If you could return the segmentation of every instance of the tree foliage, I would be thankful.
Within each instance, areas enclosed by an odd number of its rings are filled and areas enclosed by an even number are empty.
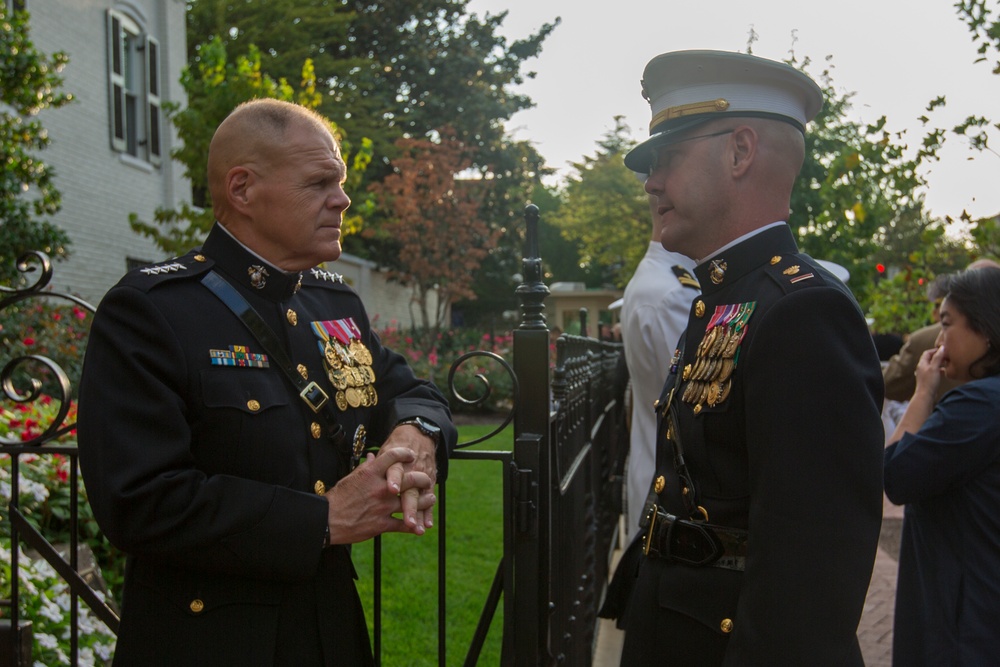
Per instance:
[[[480,300],[464,302],[470,314],[475,308],[497,310],[495,280],[507,280],[520,269],[520,212],[541,184],[544,163],[531,144],[511,140],[504,124],[515,113],[532,105],[531,99],[512,90],[535,73],[524,69],[524,62],[539,53],[543,42],[560,20],[548,23],[524,39],[509,41],[498,33],[507,14],[479,16],[468,12],[468,0],[408,0],[383,4],[362,0],[188,0],[189,61],[201,59],[202,43],[219,38],[233,58],[249,53],[252,45],[259,47],[262,72],[276,78],[297,76],[296,63],[309,56],[314,64],[318,91],[324,95],[318,110],[336,123],[348,137],[370,137],[373,159],[361,189],[348,189],[357,208],[360,196],[369,194],[366,186],[392,173],[391,163],[401,149],[399,139],[427,139],[446,122],[467,151],[470,172],[478,173],[479,210],[477,215],[500,239],[485,258],[472,284]],[[371,201],[364,215],[365,226],[372,231],[361,245],[345,239],[346,250],[393,269],[402,270],[396,249],[379,227],[392,224],[394,213],[384,202]]]
[[[16,259],[28,250],[42,250],[57,259],[65,258],[70,240],[65,233],[48,221],[37,219],[58,212],[61,207],[61,196],[54,183],[55,172],[35,154],[49,145],[49,137],[36,116],[43,109],[61,107],[73,100],[72,95],[58,91],[63,82],[59,73],[68,62],[68,56],[61,51],[48,56],[38,52],[30,38],[29,17],[25,11],[8,12],[0,3],[0,281],[7,282],[19,275],[15,267]]]
[[[392,161],[393,172],[370,188],[392,213],[382,224],[379,233],[386,235],[398,250],[398,267],[391,276],[413,288],[413,303],[417,306],[430,347],[445,324],[449,306],[461,299],[476,298],[471,288],[472,277],[497,240],[498,232],[478,218],[480,192],[483,184],[479,179],[460,179],[472,164],[467,149],[455,136],[451,127],[443,127],[436,141],[425,139],[398,139],[399,155]],[[431,292],[436,292],[436,306],[432,312]]]
[[[634,173],[624,165],[624,156],[636,143],[629,138],[629,128],[621,116],[616,116],[614,128],[599,141],[596,153],[572,165],[576,173],[568,178],[562,192],[563,204],[554,215],[554,222],[565,238],[576,243],[579,250],[579,263],[602,283],[611,283],[618,287],[624,287],[647,249],[651,231],[651,222],[647,196]]]
[[[188,96],[188,105],[182,109],[178,103],[164,104],[168,117],[177,129],[181,143],[172,153],[172,157],[184,165],[185,175],[192,183],[193,203],[182,203],[177,209],[157,208],[152,223],[143,222],[134,213],[129,217],[132,229],[154,240],[157,246],[169,254],[180,254],[203,241],[215,220],[207,180],[207,161],[208,149],[216,128],[238,104],[256,98],[274,98],[297,103],[313,110],[319,106],[322,96],[319,92],[312,62],[307,58],[300,70],[300,85],[296,90],[285,78],[275,79],[261,70],[261,52],[251,45],[247,54],[230,59],[222,40],[216,38],[200,46],[198,60],[182,70],[181,83]],[[341,140],[342,150],[349,167],[346,188],[358,185],[371,157],[371,143],[362,139],[359,148],[352,155],[350,142],[344,141],[336,124],[331,123],[331,132]],[[344,218],[344,235],[360,230],[363,215],[371,208],[358,201]]]

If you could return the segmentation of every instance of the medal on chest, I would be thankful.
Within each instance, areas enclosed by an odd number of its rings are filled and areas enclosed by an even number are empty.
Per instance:
[[[349,408],[371,407],[377,404],[378,398],[374,385],[376,377],[372,366],[373,358],[370,352],[361,341],[361,333],[352,317],[340,320],[320,321],[311,322],[310,326],[318,339],[318,344],[328,378],[336,391],[334,399],[339,410],[344,411]]]
[[[733,372],[738,364],[740,345],[747,330],[747,324],[756,306],[756,302],[747,302],[740,304],[718,305],[706,326],[705,334],[698,345],[694,360],[683,368],[682,380],[687,383],[681,396],[682,401],[694,406],[694,411],[697,415],[705,406],[714,407],[727,400],[731,390]]]

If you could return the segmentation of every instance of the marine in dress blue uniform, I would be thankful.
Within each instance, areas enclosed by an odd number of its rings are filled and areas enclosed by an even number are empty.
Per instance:
[[[93,323],[83,373],[79,419],[81,465],[94,514],[109,540],[128,554],[115,665],[371,665],[372,655],[348,544],[328,545],[330,504],[324,494],[341,482],[358,485],[358,474],[350,475],[355,447],[379,445],[401,421],[420,418],[440,429],[436,460],[438,480],[447,474],[447,453],[457,440],[445,399],[431,383],[416,378],[403,358],[380,344],[358,295],[335,273],[320,267],[288,272],[257,255],[217,223],[201,248],[170,261],[129,272],[102,300]],[[233,286],[276,334],[300,377],[318,385],[329,398],[346,438],[331,438],[331,429],[307,403],[246,326],[200,280],[213,271]]]
[[[657,459],[638,577],[624,621],[626,635],[621,665],[863,665],[856,633],[874,561],[881,519],[882,386],[879,362],[861,310],[848,289],[814,260],[799,252],[788,225],[779,219],[761,220],[760,212],[785,211],[797,167],[769,164],[783,138],[800,130],[822,105],[819,90],[806,76],[782,64],[740,54],[698,51],[664,54],[651,61],[644,74],[644,90],[653,108],[652,137],[625,158],[629,168],[650,173],[645,189],[660,198],[665,247],[699,258],[695,273],[703,292],[692,304],[687,329],[673,359],[665,389],[658,402]],[[750,180],[758,170],[788,179],[768,197],[754,199],[760,189]],[[719,174],[718,179],[697,180],[698,169]],[[675,190],[675,180],[692,177],[692,187]],[[707,194],[701,202],[688,195],[703,186]]]

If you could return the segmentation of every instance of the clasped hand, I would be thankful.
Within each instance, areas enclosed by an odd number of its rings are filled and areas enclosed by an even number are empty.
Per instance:
[[[407,532],[420,535],[433,525],[432,508],[436,501],[433,489],[436,481],[435,443],[411,425],[396,428],[380,449],[377,455],[369,453],[364,462],[326,493],[329,507],[330,544],[357,543],[386,532]]]

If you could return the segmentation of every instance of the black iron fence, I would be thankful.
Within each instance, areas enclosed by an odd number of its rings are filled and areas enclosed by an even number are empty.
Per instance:
[[[512,666],[570,665],[584,667],[592,665],[598,609],[604,594],[612,554],[617,544],[620,489],[613,465],[627,441],[623,436],[623,406],[615,381],[622,346],[584,336],[560,335],[553,361],[543,302],[549,291],[543,282],[537,239],[538,210],[530,205],[525,212],[527,231],[522,283],[517,289],[523,316],[513,335],[512,363],[491,352],[470,352],[456,361],[449,374],[449,389],[458,401],[473,404],[485,401],[490,379],[483,378],[483,394],[475,397],[458,396],[452,384],[456,369],[474,357],[489,357],[510,376],[513,388],[512,409],[490,435],[458,445],[453,460],[492,460],[502,463],[503,549],[470,646],[446,647],[446,572],[449,498],[445,482],[438,488],[438,665],[445,665],[446,655],[464,652],[463,665],[477,665],[487,635],[502,603],[501,665]],[[0,665],[32,665],[31,620],[20,613],[22,546],[50,565],[67,584],[71,665],[79,662],[80,601],[114,633],[120,620],[113,605],[100,592],[99,570],[82,562],[78,523],[81,507],[76,445],[59,442],[75,428],[70,411],[72,385],[60,364],[42,355],[24,354],[7,362],[2,371],[2,388],[7,401],[26,405],[48,395],[57,405],[49,423],[26,441],[0,437],[0,454],[9,458],[9,564],[8,590],[0,604]],[[67,461],[69,541],[58,549],[21,510],[21,462],[26,457],[61,456]],[[48,290],[53,268],[42,253],[32,253],[19,260],[18,268],[24,277],[38,271],[37,279],[25,287],[0,287],[0,313],[30,299],[59,299],[93,313],[93,307],[73,296]],[[374,644],[377,660],[381,653],[381,547],[376,539],[374,555]],[[513,422],[513,446],[492,450],[474,449],[470,446],[493,440]],[[38,380],[32,368],[39,368],[46,381]],[[451,475],[461,475],[460,466],[454,466]]]

